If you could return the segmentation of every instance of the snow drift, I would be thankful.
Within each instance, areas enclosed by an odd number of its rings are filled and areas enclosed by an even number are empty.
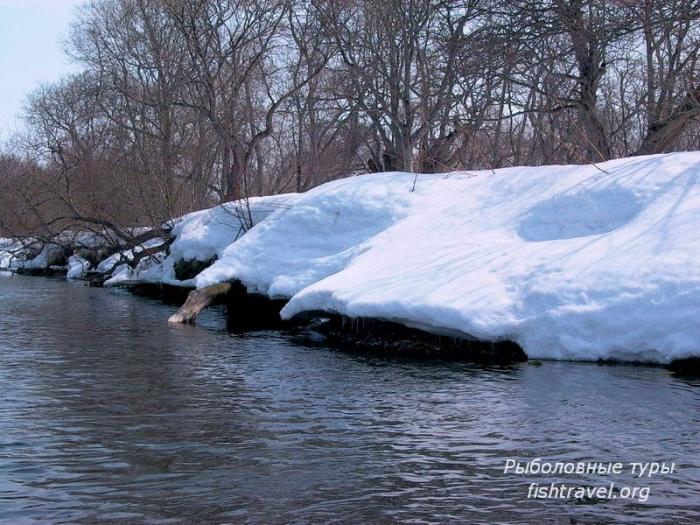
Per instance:
[[[598,165],[528,167],[432,175],[393,173],[366,175],[331,182],[305,193],[253,198],[246,202],[229,203],[181,217],[174,226],[172,245],[156,238],[126,252],[113,254],[94,268],[112,275],[106,284],[158,283],[188,287],[199,287],[239,279],[249,291],[288,301],[281,313],[286,319],[305,312],[324,312],[392,321],[434,333],[491,341],[516,341],[531,358],[586,360],[610,359],[664,363],[700,354],[700,153],[680,153],[609,161]],[[0,269],[43,268],[51,264],[53,245],[27,251],[16,239],[0,239]],[[176,265],[182,261],[215,262],[194,278],[177,278]],[[90,267],[76,252],[67,262],[68,278],[84,278]],[[162,251],[141,259],[134,269],[122,262],[145,249],[157,251],[162,243]]]
[[[414,174],[394,173],[366,175],[329,183],[296,197],[257,225],[225,249],[206,249],[220,258],[195,278],[197,288],[237,278],[251,291],[289,300],[281,315],[287,318],[303,312],[318,311],[393,321],[435,333],[489,340],[512,340],[521,345],[529,357],[580,360],[614,359],[663,363],[700,354],[700,153],[681,153],[609,161],[598,165],[530,167],[419,176],[413,192]]]
[[[195,260],[205,262],[218,258],[228,246],[236,241],[249,228],[260,222],[275,211],[286,209],[290,207],[299,194],[286,194],[262,197],[253,197],[247,200],[227,203],[212,208],[191,213],[177,219],[171,234],[176,238],[169,247],[167,253],[164,251],[151,257],[142,259],[134,269],[125,264],[115,269],[110,279],[105,282],[106,286],[114,286],[126,283],[158,283],[182,287],[193,287],[195,282],[190,279],[180,280],[175,273],[175,264],[180,261]],[[118,253],[112,261],[106,260],[101,263],[97,270],[105,270],[113,266],[119,259]],[[129,260],[133,258],[133,254],[128,252],[120,255]],[[151,244],[140,249],[154,248],[157,244]]]
[[[51,243],[43,243],[31,238],[22,240],[11,238],[0,238],[0,270],[4,271],[33,270],[47,270],[62,259],[62,250],[59,245]]]
[[[10,269],[13,258],[14,253],[17,248],[17,244],[14,239],[4,238],[0,237],[0,271],[4,271]]]

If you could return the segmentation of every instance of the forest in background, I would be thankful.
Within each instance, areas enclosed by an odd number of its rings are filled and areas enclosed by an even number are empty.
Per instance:
[[[0,237],[28,235],[47,241],[67,231],[108,231],[134,243],[142,240],[131,227],[148,226],[166,238],[171,220],[188,212],[251,196],[306,190],[330,180],[362,173],[393,170],[426,173],[531,165],[597,162],[625,156],[700,149],[700,0],[90,0],[80,9],[65,47],[82,72],[37,88],[26,101],[23,129],[0,150]]]

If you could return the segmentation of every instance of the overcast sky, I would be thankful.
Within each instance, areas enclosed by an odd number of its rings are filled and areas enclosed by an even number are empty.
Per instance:
[[[19,126],[18,117],[21,111],[26,94],[40,83],[59,79],[62,75],[78,69],[63,53],[61,42],[66,37],[77,6],[85,0],[0,0],[0,140],[6,139],[12,130]]]

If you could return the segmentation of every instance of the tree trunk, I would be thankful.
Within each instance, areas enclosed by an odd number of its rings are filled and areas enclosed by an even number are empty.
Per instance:
[[[635,155],[642,155],[662,153],[673,144],[674,141],[682,134],[692,121],[700,117],[700,87],[688,93],[682,102],[667,118],[653,122],[649,127],[649,129],[640,147],[635,153]]]

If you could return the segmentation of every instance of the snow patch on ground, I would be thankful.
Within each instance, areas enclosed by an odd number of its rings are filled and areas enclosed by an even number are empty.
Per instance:
[[[517,228],[518,236],[527,241],[543,241],[581,237],[604,234],[623,226],[633,219],[641,209],[641,204],[633,193],[627,189],[611,187],[606,189],[582,191],[559,195],[537,204],[530,209]]]
[[[258,225],[239,240],[228,247],[214,265],[197,276],[196,285],[200,287],[236,278],[244,282],[251,292],[264,293],[274,298],[288,298],[307,286],[341,270],[369,246],[364,243],[387,228],[398,218],[404,215],[410,199],[404,190],[410,175],[390,173],[334,181],[301,195],[289,209],[283,210]]]
[[[69,279],[85,279],[86,274],[90,267],[90,263],[85,259],[76,255],[70,256],[67,262],[68,268],[66,276]]]
[[[299,194],[283,194],[274,196],[260,197],[253,197],[246,201],[239,201],[222,204],[213,208],[191,213],[179,219],[172,232],[176,239],[169,250],[174,260],[185,260],[196,259],[202,261],[206,261],[221,255],[223,250],[243,235],[248,227],[259,223],[273,213],[290,208]]]
[[[33,258],[26,260],[18,258],[13,258],[10,263],[10,269],[15,270],[23,269],[26,270],[42,270],[50,268],[55,262],[63,258],[63,251],[61,247],[55,244],[50,243],[42,245],[40,252]]]
[[[16,245],[16,241],[14,239],[4,238],[0,237],[0,270],[9,270],[13,259]]]
[[[413,174],[391,173],[362,176],[329,183],[300,196],[292,207],[274,214],[274,220],[264,221],[222,252],[220,259],[196,278],[197,287],[234,279],[242,281],[250,291],[291,299],[281,313],[287,318],[306,311],[325,311],[349,316],[385,319],[437,333],[455,334],[487,340],[514,340],[533,358],[584,360],[614,359],[663,362],[700,355],[700,237],[700,153],[681,153],[615,160],[594,166],[558,166],[509,168],[489,172],[419,175],[413,192]]]
[[[700,163],[700,152],[619,159],[594,166],[517,167],[485,172],[418,175],[403,173],[372,174],[335,181],[304,193],[255,198],[189,214],[177,220],[172,232],[175,238],[168,248],[160,238],[102,261],[96,271],[114,270],[108,285],[142,282],[201,287],[237,278],[251,291],[289,300],[281,314],[287,318],[306,312],[325,312],[387,320],[439,334],[518,342],[531,358],[578,360],[614,359],[663,363],[700,354]],[[51,263],[53,246],[47,246],[31,261],[21,260],[28,252],[15,239],[0,239],[0,269],[42,268]],[[194,279],[177,280],[174,269],[177,261],[216,261]],[[69,276],[84,275],[84,262],[74,255],[69,261]],[[140,260],[134,269],[126,263],[144,249],[162,250]]]
[[[245,233],[247,229],[291,207],[298,197],[298,194],[283,194],[274,196],[254,197],[240,201],[226,203],[212,208],[191,213],[177,219],[171,233],[175,238],[169,248],[168,253],[162,252],[139,261],[136,268],[124,265],[117,268],[105,285],[114,286],[129,283],[158,283],[184,287],[194,287],[193,279],[179,280],[175,274],[175,264],[179,261],[196,260],[204,262],[220,257],[225,249]],[[112,259],[101,262],[98,270],[105,271],[119,259],[118,253]],[[133,253],[122,254],[129,260],[133,260]]]
[[[136,268],[131,268],[134,262],[135,256],[141,253],[145,250],[151,250],[164,245],[163,239],[157,238],[152,238],[147,241],[131,249],[118,252],[103,260],[97,265],[97,271],[103,273],[112,274],[111,278],[105,282],[106,286],[116,285],[129,280],[134,274],[149,269],[153,265],[161,261],[163,252],[158,252],[152,255],[141,257],[136,264]]]

